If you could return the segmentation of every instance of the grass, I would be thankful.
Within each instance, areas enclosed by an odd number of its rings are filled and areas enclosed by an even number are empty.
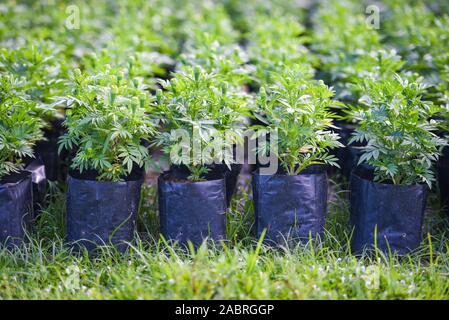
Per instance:
[[[86,252],[75,253],[63,243],[64,225],[64,202],[63,191],[52,185],[50,206],[42,211],[36,227],[22,247],[15,250],[0,249],[0,299],[399,299],[449,299],[449,245],[445,233],[448,228],[448,222],[438,216],[438,208],[431,208],[427,211],[423,241],[418,251],[404,257],[386,256],[380,253],[367,253],[358,258],[351,254],[348,242],[350,235],[348,224],[347,192],[338,184],[333,182],[326,233],[320,241],[302,246],[275,249],[264,246],[251,236],[252,216],[252,204],[249,197],[249,185],[242,185],[228,215],[228,230],[229,242],[220,247],[205,244],[197,250],[168,247],[162,239],[158,239],[154,197],[156,191],[150,187],[145,188],[139,222],[139,232],[129,251],[121,255],[109,246],[102,247],[98,255],[89,257]],[[433,195],[429,203],[438,203]]]

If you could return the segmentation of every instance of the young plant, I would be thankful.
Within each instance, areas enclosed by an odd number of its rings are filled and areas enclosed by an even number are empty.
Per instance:
[[[436,128],[436,122],[429,119],[439,110],[431,102],[423,101],[421,98],[427,87],[418,81],[413,82],[397,74],[393,79],[379,81],[367,79],[361,88],[364,93],[364,98],[360,100],[367,108],[353,114],[360,125],[353,134],[350,143],[357,142],[366,142],[366,146],[362,147],[362,154],[359,160],[359,164],[366,163],[374,168],[374,182],[389,182],[400,185],[408,185],[420,183],[425,183],[430,187],[435,178],[432,168],[433,163],[438,159],[440,147],[446,144],[444,140],[440,138],[433,132]]]
[[[255,17],[256,21],[252,31],[247,36],[249,43],[247,48],[250,61],[254,65],[253,80],[257,86],[268,86],[271,82],[271,74],[278,72],[282,72],[285,66],[292,66],[299,64],[304,66],[308,65],[312,73],[312,66],[315,62],[314,55],[312,55],[304,45],[307,39],[303,35],[305,29],[296,21],[296,17],[288,15],[279,15],[279,13],[267,15],[265,14],[260,14]]]
[[[446,49],[445,41],[440,38],[439,32],[435,29],[434,24],[437,18],[426,6],[425,2],[421,1],[417,1],[413,3],[402,3],[392,0],[384,0],[386,7],[384,16],[383,29],[384,42],[397,50],[407,63],[407,68],[419,73],[426,77],[427,73],[431,71],[434,62],[431,51],[433,46]]]
[[[325,61],[328,58],[341,53],[350,54],[356,54],[360,50],[368,52],[380,48],[380,37],[376,30],[368,24],[366,17],[363,13],[365,9],[363,2],[356,0],[329,0],[327,1],[321,1],[315,13],[312,17],[313,31],[312,47]]]
[[[277,156],[281,167],[290,175],[296,175],[311,165],[320,164],[327,164],[339,167],[334,156],[329,154],[329,150],[343,146],[338,140],[340,135],[333,132],[332,119],[335,115],[329,111],[331,107],[342,104],[332,99],[333,91],[321,81],[311,80],[307,73],[308,68],[287,68],[281,73],[272,74],[273,85],[267,88],[262,87],[257,98],[257,103],[259,107],[259,119],[271,129],[278,131],[278,141]],[[270,143],[260,144],[257,153],[267,153]],[[255,130],[260,127],[254,126]]]
[[[95,75],[84,74],[79,70],[75,70],[72,81],[73,88],[71,94],[61,99],[67,106],[65,125],[67,133],[60,138],[59,147],[60,152],[64,149],[74,152],[70,168],[81,173],[87,170],[94,170],[98,173],[97,180],[121,181],[131,174],[134,168],[147,168],[152,164],[150,156],[146,147],[142,145],[143,140],[150,139],[156,130],[149,113],[149,98],[144,86],[138,81],[125,76],[127,71],[119,72],[111,69]]]
[[[53,102],[52,98],[60,95],[64,92],[66,83],[64,78],[67,71],[64,65],[61,61],[61,54],[58,46],[49,41],[37,41],[33,42],[27,42],[26,45],[13,49],[2,48],[0,51],[0,72],[6,72],[12,74],[23,83],[24,89],[26,93],[37,105],[40,111],[42,117],[48,124],[52,119],[63,119],[63,113],[56,106]]]
[[[36,142],[43,139],[42,129],[42,121],[37,115],[36,103],[29,98],[25,93],[24,83],[10,74],[4,73],[0,73],[0,180],[7,175],[18,172],[24,168],[23,158],[30,158],[34,157],[33,148]]]
[[[334,65],[330,64],[328,65],[330,73],[334,75],[338,75],[338,79],[335,77],[335,89],[338,94],[338,98],[350,101],[357,102],[362,95],[359,84],[367,78],[377,80],[390,79],[403,68],[405,62],[401,58],[394,50],[387,51],[383,49],[380,49],[358,55],[356,59],[352,60],[342,60]]]
[[[169,158],[170,163],[176,165],[184,165],[189,169],[191,174],[188,179],[194,181],[204,180],[204,175],[209,172],[209,165],[213,163],[224,163],[229,166],[235,162],[231,152],[234,144],[242,142],[244,127],[243,115],[247,115],[249,109],[246,94],[232,90],[228,90],[228,84],[224,82],[216,74],[210,73],[198,66],[176,73],[171,81],[160,81],[166,92],[157,91],[155,107],[164,131],[157,138],[155,144],[163,147],[163,151]],[[203,152],[206,150],[212,150],[212,152]],[[182,136],[178,135],[180,131]]]
[[[357,101],[357,97],[352,97],[350,77],[359,75],[367,67],[377,62],[371,59],[372,54],[382,48],[379,35],[367,22],[366,17],[363,13],[365,9],[364,5],[359,1],[349,0],[332,0],[321,2],[316,12],[312,17],[313,27],[313,31],[311,43],[311,47],[320,59],[320,78],[324,80],[326,84],[332,84],[336,92],[336,98],[346,102],[351,101]]]
[[[213,35],[214,39],[223,45],[227,45],[237,43],[239,39],[239,33],[233,28],[231,20],[223,5],[218,2],[200,1],[187,2],[184,6],[184,9],[187,15],[188,15],[183,27],[185,46],[188,47],[198,44],[201,39],[203,34]]]
[[[335,85],[340,94],[340,98],[347,100],[352,100],[351,104],[348,103],[343,111],[345,115],[340,118],[350,122],[355,123],[357,122],[352,114],[360,109],[366,108],[366,106],[358,103],[359,99],[363,99],[364,93],[362,84],[368,79],[375,81],[387,80],[393,78],[402,68],[405,62],[398,56],[394,50],[388,51],[381,49],[359,56],[359,58],[351,64],[345,66],[341,69],[341,73],[340,81]],[[418,75],[409,72],[402,74],[411,80],[417,79]]]
[[[245,51],[235,44],[230,44],[224,45],[219,42],[215,36],[209,34],[199,33],[195,42],[186,47],[185,53],[179,56],[181,64],[177,67],[180,70],[198,65],[202,66],[207,72],[217,74],[221,79],[229,84],[234,90],[241,90],[242,86],[250,80],[250,72],[247,66],[248,58]]]

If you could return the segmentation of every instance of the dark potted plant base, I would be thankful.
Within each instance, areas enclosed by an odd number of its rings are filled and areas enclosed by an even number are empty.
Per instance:
[[[194,182],[186,180],[186,177],[175,170],[161,174],[158,180],[158,199],[159,205],[160,227],[161,233],[166,240],[173,242],[178,242],[184,245],[191,241],[195,246],[199,246],[204,240],[209,240],[218,241],[226,239],[226,184],[223,176],[215,173],[209,174],[204,181]]]
[[[228,208],[229,206],[233,196],[235,193],[237,188],[238,178],[242,168],[242,164],[231,164],[231,169],[229,169],[226,165],[222,164],[224,165],[220,165],[220,170],[221,170],[223,175],[224,175],[226,187],[226,203]]]
[[[30,173],[25,171],[18,174],[13,174],[3,178],[0,182],[0,243],[9,246],[19,246],[24,239],[25,231],[29,229],[33,218],[32,199],[32,182]]]
[[[88,172],[81,174],[74,172],[70,172],[68,179],[67,204],[67,241],[71,242],[77,247],[84,247],[89,251],[96,249],[100,245],[107,245],[112,244],[120,251],[125,251],[129,244],[133,239],[136,226],[137,215],[140,201],[141,188],[143,181],[143,175],[137,173],[130,176],[123,182],[118,182],[96,181],[97,174],[94,172]]]
[[[240,164],[231,164],[231,169],[230,171],[227,167],[225,172],[226,186],[226,196],[227,206],[229,207],[232,197],[235,193],[237,189],[237,185],[239,176],[242,169],[242,165]]]
[[[51,129],[45,129],[44,132],[46,140],[37,142],[35,148],[35,153],[43,162],[45,166],[45,171],[47,179],[51,181],[57,181],[58,179],[65,180],[65,178],[63,175],[63,159],[65,152],[61,155],[59,155],[58,150],[58,141],[60,136],[64,134],[64,129],[61,121],[53,121]]]
[[[350,139],[355,128],[356,127],[352,124],[340,122],[335,125],[339,127],[340,141],[344,146],[344,147],[336,149],[335,155],[338,159],[338,163],[340,167],[340,171],[345,178],[349,180],[352,171],[357,165],[359,158],[361,154],[361,151],[358,147],[364,146],[361,144],[356,144],[348,145]]]
[[[350,181],[351,198],[350,202],[351,222],[353,227],[352,244],[352,249],[355,253],[359,253],[366,249],[372,249],[376,247],[386,253],[392,252],[400,255],[405,254],[418,247],[421,240],[421,231],[428,190],[427,185],[397,185],[386,183],[379,183],[373,182],[373,170],[366,166],[359,166],[353,171]]]
[[[35,151],[36,155],[41,158],[45,165],[45,169],[46,175],[50,181],[58,181],[59,171],[58,167],[60,163],[59,158],[57,151],[57,140],[50,140],[48,141],[41,141],[36,144]]]
[[[439,159],[437,163],[438,183],[440,198],[441,207],[444,214],[449,217],[449,152],[448,148],[443,148],[443,155]]]
[[[288,175],[282,172],[272,175],[261,175],[258,170],[254,171],[252,180],[253,188],[253,195],[255,215],[255,227],[259,238],[265,228],[266,234],[264,240],[267,244],[282,245],[291,242],[295,243],[308,241],[311,237],[314,238],[324,231],[325,221],[327,210],[327,193],[328,183],[326,170],[325,166],[313,166],[301,172],[299,175]]]
[[[25,170],[31,174],[33,195],[33,204],[34,212],[37,214],[42,207],[46,205],[47,180],[46,177],[45,166],[43,162],[40,158],[35,159],[30,159],[28,162],[27,160]]]

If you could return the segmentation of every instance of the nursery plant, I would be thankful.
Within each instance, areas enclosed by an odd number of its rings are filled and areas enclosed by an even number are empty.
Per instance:
[[[439,110],[430,102],[422,100],[426,87],[421,81],[411,81],[402,75],[396,75],[393,79],[377,81],[367,79],[362,87],[365,94],[361,101],[368,107],[358,112],[357,118],[359,126],[352,135],[351,142],[366,142],[366,146],[361,147],[360,166],[353,171],[350,182],[351,196],[351,218],[354,226],[353,249],[359,251],[376,245],[380,250],[397,252],[403,254],[416,248],[420,244],[422,222],[428,191],[435,179],[433,165],[438,160],[440,148],[447,143],[435,134],[436,124],[430,117]]]
[[[387,1],[387,11],[385,29],[386,36],[385,41],[388,45],[397,48],[406,58],[407,68],[420,73],[429,85],[426,91],[426,98],[447,109],[448,99],[448,68],[449,56],[447,48],[449,37],[449,15],[440,13],[432,12],[428,6],[428,3],[418,2],[400,6],[391,1]],[[449,201],[449,188],[446,183],[448,175],[449,162],[447,156],[447,148],[445,148],[437,164],[438,174],[438,182],[442,207],[447,212]],[[439,121],[439,136],[445,136],[447,131],[447,112],[443,111],[442,113],[433,117]]]
[[[123,181],[136,168],[147,168],[152,164],[147,148],[142,145],[142,139],[148,140],[155,133],[155,127],[148,112],[149,108],[150,97],[138,80],[127,78],[127,70],[118,71],[111,69],[102,73],[94,75],[84,74],[79,70],[75,70],[73,77],[73,86],[71,94],[61,98],[67,107],[64,125],[67,129],[67,133],[61,137],[59,147],[60,151],[65,149],[74,152],[70,168],[82,174],[89,170],[95,170],[97,174],[96,180],[116,182]]]
[[[161,231],[164,237],[184,243],[191,241],[197,245],[207,238],[218,240],[226,238],[226,208],[227,186],[223,174],[223,164],[230,169],[235,160],[232,150],[234,145],[242,142],[244,127],[243,117],[248,110],[247,100],[245,94],[229,89],[227,83],[221,80],[219,75],[207,72],[198,66],[175,74],[172,80],[160,82],[166,92],[159,90],[156,96],[155,109],[159,117],[163,130],[156,138],[156,145],[161,146],[171,165],[171,171],[161,176],[158,183],[159,199],[159,210],[161,222]],[[213,150],[205,154],[204,150]]]
[[[32,218],[32,185],[31,174],[25,171],[25,159],[34,157],[33,148],[37,141],[43,138],[41,120],[38,116],[36,104],[25,92],[25,83],[16,78],[12,74],[0,73],[0,243],[19,244],[23,238],[25,230]]]
[[[26,92],[25,83],[12,75],[7,73],[0,73],[0,126],[0,179],[14,173],[18,173],[24,169],[25,159],[34,157],[33,148],[37,141],[43,139],[42,128],[43,125],[41,120],[38,116],[38,109],[36,104]]]
[[[183,165],[187,167],[190,173],[188,179],[192,181],[202,181],[210,170],[207,166],[215,163],[225,163],[228,167],[235,162],[231,152],[203,153],[193,153],[194,143],[198,143],[202,150],[217,147],[221,150],[231,150],[235,144],[242,142],[245,126],[243,117],[248,114],[249,108],[246,93],[228,90],[228,84],[222,81],[220,75],[206,72],[201,66],[195,66],[176,73],[173,79],[160,82],[165,92],[158,90],[156,97],[155,106],[160,122],[164,129],[156,138],[155,145],[162,146],[164,152],[169,158],[170,165]],[[181,141],[176,135],[177,129],[182,129],[188,136],[188,143]],[[221,136],[222,140],[211,139],[215,135]],[[200,141],[194,141],[196,137]]]
[[[238,31],[233,28],[231,19],[223,5],[219,2],[198,1],[186,2],[186,9],[185,11],[188,16],[184,24],[184,49],[187,47],[199,45],[203,35],[212,35],[214,39],[224,45],[229,45],[238,43],[240,35]]]
[[[305,46],[307,39],[304,35],[304,27],[297,22],[296,17],[289,15],[282,15],[275,11],[269,15],[263,14],[256,15],[256,24],[246,37],[248,42],[248,53],[250,62],[253,66],[253,86],[257,87],[271,85],[270,74],[277,72],[282,72],[284,66],[293,67],[296,63],[304,66],[309,65],[312,73],[312,65],[316,63],[315,57],[308,50]]]
[[[365,163],[374,167],[375,181],[381,183],[390,181],[394,184],[410,185],[424,183],[430,187],[435,178],[432,168],[434,162],[438,159],[439,148],[446,143],[435,134],[436,128],[436,122],[430,119],[439,109],[430,102],[421,100],[427,86],[420,81],[412,82],[403,76],[397,74],[393,79],[380,81],[367,79],[360,89],[365,93],[360,101],[366,108],[354,113],[354,118],[360,124],[349,142],[367,142],[366,146],[362,148],[362,153],[358,164]]]
[[[292,68],[285,67],[284,72],[271,74],[274,84],[267,88],[262,87],[257,98],[259,118],[270,130],[277,131],[277,148],[273,148],[273,136],[268,143],[258,143],[257,153],[275,152],[281,169],[275,175],[265,175],[257,170],[253,175],[253,187],[256,225],[259,237],[265,228],[267,230],[265,238],[268,242],[281,243],[292,240],[305,240],[323,233],[326,213],[327,191],[327,178],[325,165],[338,166],[337,159],[328,152],[343,145],[338,141],[339,135],[333,131],[332,120],[335,116],[329,109],[340,102],[331,99],[334,92],[321,81],[310,79],[309,69],[296,66]],[[253,129],[261,129],[258,125]]]
[[[184,52],[179,57],[180,62],[177,67],[178,70],[188,69],[197,66],[201,66],[208,73],[212,73],[216,75],[217,79],[225,83],[227,95],[233,90],[238,96],[250,80],[250,69],[248,66],[248,57],[245,50],[237,43],[237,34],[232,28],[228,17],[222,9],[216,11],[212,17],[207,17],[213,19],[216,14],[224,28],[214,28],[206,21],[201,21],[194,20],[192,28],[193,34],[187,38],[184,48]],[[239,174],[242,168],[242,164],[233,163],[229,165],[223,165],[226,182],[226,196],[228,206],[236,189]],[[249,95],[244,96],[247,101],[242,101],[243,104],[249,104],[252,97]]]
[[[277,158],[282,169],[289,175],[297,175],[309,166],[325,164],[337,166],[336,158],[328,152],[343,145],[338,141],[339,135],[333,131],[332,119],[336,116],[329,110],[335,106],[342,106],[340,102],[331,99],[333,91],[321,81],[312,80],[308,67],[296,66],[292,68],[285,67],[283,72],[271,74],[274,84],[267,88],[262,87],[257,98],[258,112],[258,119],[271,129],[278,131],[278,143]],[[260,146],[257,152],[268,152],[271,144],[267,143]],[[254,129],[262,129],[256,125]]]
[[[363,142],[351,145],[347,145],[355,128],[358,124],[352,113],[366,107],[357,102],[361,99],[364,93],[360,84],[368,78],[376,81],[379,80],[390,79],[403,68],[404,62],[394,49],[389,51],[382,49],[359,55],[355,61],[342,60],[339,65],[335,65],[331,70],[340,76],[337,85],[341,97],[342,96],[346,97],[345,100],[351,100],[351,104],[347,103],[345,108],[339,110],[340,116],[338,125],[341,138],[341,142],[347,146],[338,150],[337,155],[342,172],[345,177],[349,178],[351,171],[357,164],[360,153],[358,146],[366,144]],[[403,75],[411,78],[416,77],[416,75],[409,73]]]
[[[67,132],[60,140],[60,151],[67,149],[70,153],[70,169],[68,183],[67,216],[67,236],[69,241],[76,241],[90,249],[95,249],[96,245],[111,242],[121,249],[127,248],[125,242],[131,241],[134,233],[140,196],[140,190],[143,180],[143,171],[151,165],[151,159],[144,141],[149,140],[156,130],[149,113],[149,103],[150,99],[141,82],[128,76],[127,70],[117,70],[110,68],[101,73],[92,75],[83,73],[79,70],[74,70],[71,94],[60,99],[67,107],[65,125]]]
[[[363,14],[364,7],[362,3],[353,0],[337,1],[330,1],[320,2],[316,12],[312,17],[313,29],[311,43],[311,47],[314,53],[317,54],[320,61],[319,77],[325,81],[328,85],[334,86],[336,93],[336,98],[349,102],[357,101],[357,97],[353,97],[347,87],[348,77],[362,71],[365,64],[370,64],[370,53],[381,49],[380,37],[377,31],[367,24],[366,18]],[[358,69],[360,66],[362,70]]]
[[[444,46],[443,43],[436,43],[433,40],[438,38],[438,34],[434,34],[434,24],[436,17],[426,6],[425,2],[419,1],[412,3],[407,3],[402,5],[394,1],[388,0],[385,3],[384,15],[385,19],[382,34],[384,37],[383,41],[389,46],[395,48],[407,63],[408,68],[425,75],[429,72],[433,63],[432,54],[428,52],[434,43],[437,46]]]
[[[45,177],[53,181],[57,180],[60,172],[60,160],[57,153],[57,140],[61,134],[61,123],[64,117],[63,109],[52,99],[56,96],[63,94],[66,84],[66,78],[68,63],[63,62],[64,60],[60,46],[50,41],[26,41],[25,43],[16,48],[3,48],[0,53],[0,71],[7,72],[12,74],[23,82],[24,90],[28,95],[36,104],[38,113],[44,124],[44,139],[36,144],[35,149],[37,157],[36,161],[45,166]]]
[[[179,58],[181,63],[178,68],[182,70],[186,65],[187,69],[199,65],[209,73],[213,73],[226,82],[230,90],[242,91],[242,86],[248,82],[250,78],[250,71],[247,65],[248,61],[248,57],[245,51],[239,46],[235,44],[231,44],[225,45],[219,42],[216,36],[209,34],[199,33],[193,43],[186,47],[184,52]]]
[[[64,79],[65,70],[63,64],[60,60],[60,54],[59,49],[54,43],[46,41],[29,41],[23,46],[14,49],[2,48],[0,52],[0,71],[6,72],[12,74],[23,82],[24,89],[30,98],[35,101],[44,118],[48,123],[56,117],[62,118],[61,113],[51,103],[53,102],[52,97],[63,94],[65,82]]]

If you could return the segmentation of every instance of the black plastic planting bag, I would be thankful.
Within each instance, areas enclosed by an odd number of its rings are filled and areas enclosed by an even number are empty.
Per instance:
[[[35,212],[40,208],[38,207],[44,205],[45,201],[47,186],[47,182],[44,162],[40,158],[32,160],[26,167],[25,170],[31,174],[33,193],[33,204]]]
[[[362,153],[361,149],[354,146],[346,146],[344,149],[340,163],[342,173],[348,180],[350,177],[351,173],[354,168],[356,168],[360,157]]]
[[[8,245],[19,245],[23,239],[25,232],[29,227],[33,217],[32,204],[32,187],[31,174],[27,172],[23,172],[23,173],[11,175],[3,179],[0,183],[0,243]]]
[[[242,164],[231,164],[231,168],[224,164],[214,164],[209,166],[208,165],[209,171],[208,176],[211,180],[215,180],[219,178],[224,177],[226,190],[225,192],[226,196],[226,203],[228,207],[237,187],[238,178],[242,168]],[[187,180],[187,179],[191,173],[187,167],[183,165],[172,165],[171,168],[170,175],[179,179],[183,180]]]
[[[44,130],[46,140],[40,141],[36,144],[35,151],[36,155],[41,158],[45,166],[46,178],[51,181],[56,181],[60,178],[62,178],[62,161],[61,157],[58,152],[58,140],[60,136],[64,134],[64,129],[62,125],[62,121],[53,121],[51,129]]]
[[[241,171],[242,165],[240,164],[231,164],[231,169],[230,169],[225,165],[223,165],[223,173],[225,178],[226,188],[226,201],[228,207],[232,198],[237,188],[237,184],[239,175]]]
[[[204,240],[209,239],[218,241],[226,239],[226,191],[224,178],[220,178],[197,182],[193,182],[176,179],[168,172],[161,175],[158,180],[158,191],[160,224],[161,232],[165,239],[175,241],[185,245],[189,240],[195,245],[200,245]]]
[[[76,244],[84,246],[89,250],[95,249],[97,245],[111,244],[115,245],[121,251],[125,250],[127,246],[126,242],[132,241],[136,225],[137,214],[140,200],[140,196],[143,179],[120,182],[107,182],[83,179],[70,174],[68,178],[67,205],[67,240]]]
[[[445,155],[439,159],[437,167],[438,177],[438,183],[440,194],[440,198],[442,209],[445,214],[449,216],[449,158]]]
[[[341,148],[335,149],[335,154],[338,159],[338,163],[341,169],[342,175],[349,179],[352,171],[357,165],[360,155],[361,155],[360,144],[349,145],[350,138],[355,129],[354,125],[345,123],[338,123],[337,125],[339,128],[340,142],[345,146]]]
[[[60,161],[57,149],[57,141],[53,139],[48,141],[41,141],[36,144],[35,153],[41,158],[45,165],[46,178],[51,181],[57,181],[59,172]]]
[[[413,185],[407,186],[373,182],[373,172],[368,167],[359,167],[351,174],[350,185],[351,197],[350,201],[351,221],[353,227],[352,248],[357,254],[366,248],[374,248],[377,241],[377,248],[382,251],[388,253],[389,251],[404,254],[418,247],[421,240],[421,231],[428,190],[426,185]]]
[[[326,171],[324,166],[312,167],[298,175],[277,174],[271,175],[261,175],[258,170],[253,173],[253,195],[255,215],[255,223],[257,231],[257,236],[260,237],[264,229],[266,229],[265,242],[273,244],[284,244],[291,241],[306,241],[319,235],[324,229],[327,207],[327,192],[328,184]]]

